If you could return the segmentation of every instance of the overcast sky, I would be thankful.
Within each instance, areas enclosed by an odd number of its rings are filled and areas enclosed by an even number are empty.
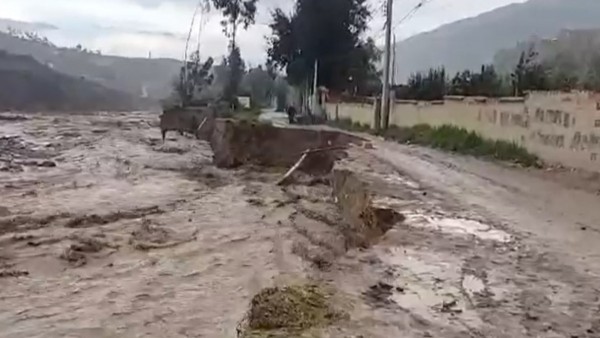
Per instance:
[[[0,17],[21,21],[47,23],[58,28],[41,32],[57,45],[74,46],[79,43],[90,49],[99,49],[106,54],[145,57],[151,52],[153,57],[163,57],[182,58],[187,34],[197,0],[0,0]],[[510,3],[521,2],[526,0],[431,0],[413,16],[395,29],[398,40],[419,33],[433,29],[443,24],[479,14]],[[257,17],[257,24],[241,34],[239,41],[243,56],[248,62],[255,65],[264,62],[266,45],[264,37],[269,33],[268,24],[270,11],[278,6],[287,11],[291,10],[294,0],[259,0],[259,11]],[[203,20],[196,20],[192,43],[195,48],[201,21],[205,22],[201,31],[200,40],[202,56],[219,56],[226,53],[227,45],[219,23],[221,19],[218,14],[210,14]],[[373,17],[369,34],[382,42],[383,13],[381,9],[383,0],[368,0],[373,10]],[[420,0],[395,0],[394,14],[395,22],[406,15]]]

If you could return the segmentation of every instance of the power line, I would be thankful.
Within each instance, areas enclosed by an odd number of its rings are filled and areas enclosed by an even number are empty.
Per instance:
[[[394,30],[401,24],[412,17],[415,13],[425,5],[434,0],[422,0],[415,6],[403,17],[393,26],[392,31],[396,31]]]

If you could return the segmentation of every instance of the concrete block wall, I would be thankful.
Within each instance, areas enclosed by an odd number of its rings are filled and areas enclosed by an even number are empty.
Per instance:
[[[569,93],[559,92],[531,92],[524,98],[504,98],[496,99],[480,97],[447,97],[442,101],[425,102],[405,100],[395,101],[391,108],[390,123],[400,126],[411,126],[422,123],[435,126],[449,124],[475,131],[488,138],[515,142],[521,145],[547,162],[562,164],[566,166],[596,171],[600,171],[600,93],[595,93],[578,91]],[[343,103],[327,103],[327,115],[331,118],[340,117],[373,125],[375,105],[371,104]]]

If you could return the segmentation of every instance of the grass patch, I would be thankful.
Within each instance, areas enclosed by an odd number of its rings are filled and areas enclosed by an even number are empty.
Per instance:
[[[523,147],[514,142],[488,139],[473,131],[450,125],[443,125],[436,128],[426,124],[419,124],[411,127],[400,127],[393,125],[381,134],[387,139],[396,141],[400,143],[418,144],[452,152],[479,157],[490,158],[497,160],[510,162],[519,164],[525,167],[541,167],[541,160],[535,155],[529,152]],[[374,133],[369,127],[368,130],[359,130],[355,124],[350,120],[345,120],[331,121],[332,125],[342,129],[353,131],[362,131]]]
[[[350,131],[359,132],[367,132],[371,133],[372,131],[370,125],[366,123],[354,122],[348,118],[341,118],[336,121],[334,120],[327,120],[327,124],[331,126]]]
[[[257,107],[253,107],[249,108],[240,107],[234,111],[223,112],[219,114],[219,117],[224,118],[229,118],[246,121],[257,121],[261,113],[261,109]]]
[[[303,336],[303,332],[314,327],[320,327],[328,325],[342,316],[339,312],[334,311],[329,302],[330,296],[319,287],[315,285],[298,285],[293,286],[265,288],[252,298],[250,310],[247,315],[247,322],[242,330],[241,337],[247,338],[270,337],[298,337]]]

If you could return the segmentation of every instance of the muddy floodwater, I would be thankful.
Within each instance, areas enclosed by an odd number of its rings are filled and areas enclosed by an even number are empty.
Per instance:
[[[209,143],[172,133],[163,145],[155,114],[134,112],[81,115],[30,115],[0,119],[0,337],[236,337],[247,315],[252,297],[267,287],[315,283],[333,291],[332,303],[342,314],[335,321],[296,335],[300,337],[433,337],[437,338],[600,337],[600,201],[597,177],[560,172],[533,171],[371,139],[372,147],[351,147],[343,165],[369,185],[372,201],[401,215],[386,232],[366,245],[356,246],[348,241],[348,226],[329,176],[302,178],[285,187],[276,186],[283,169],[249,166],[226,170],[214,167]]]

